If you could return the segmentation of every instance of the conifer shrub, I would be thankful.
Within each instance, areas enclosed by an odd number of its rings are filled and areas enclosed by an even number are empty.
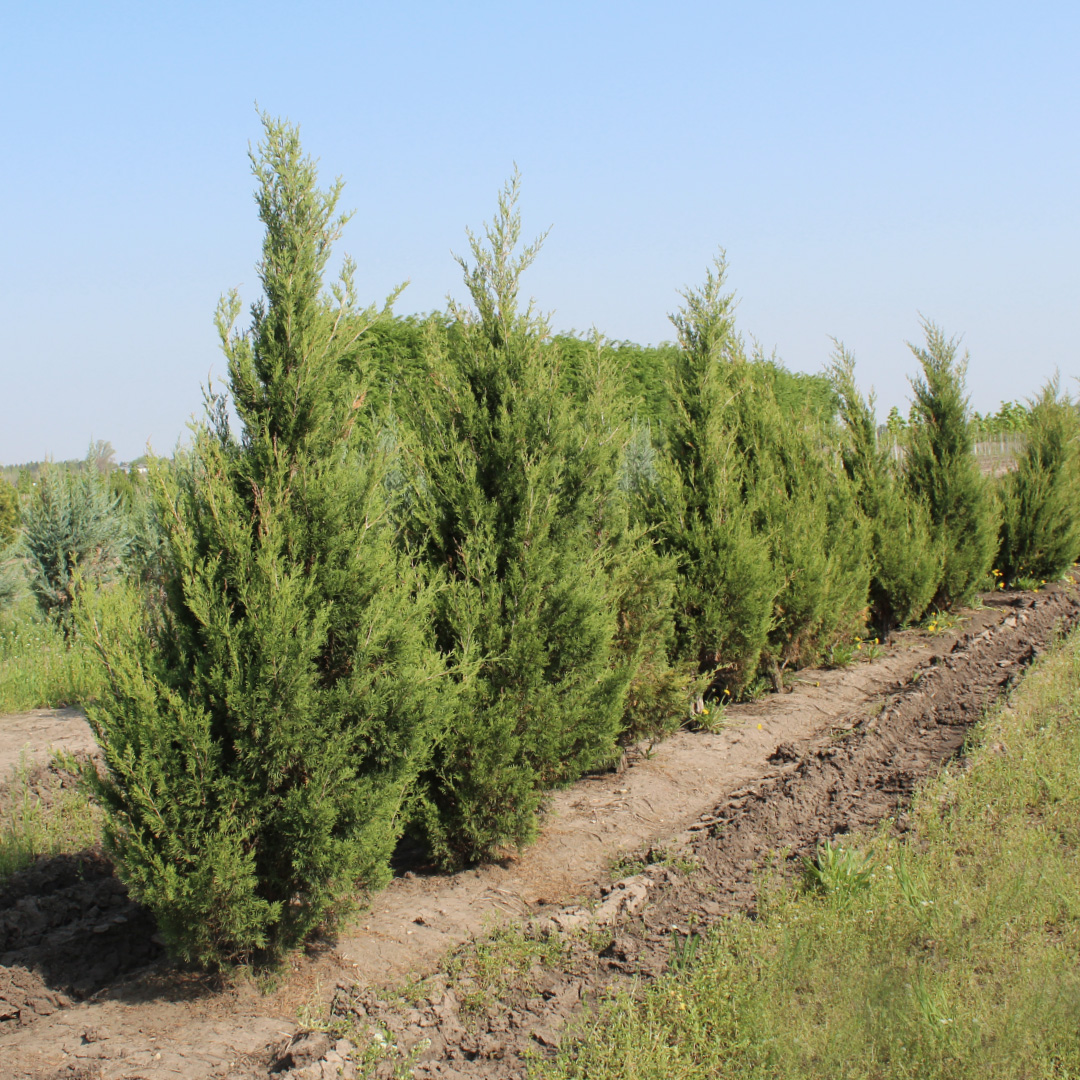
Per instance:
[[[755,530],[752,504],[747,503],[742,464],[731,429],[732,369],[744,363],[733,319],[734,297],[723,291],[726,266],[722,258],[708,271],[703,288],[684,292],[685,305],[672,319],[681,346],[673,365],[669,394],[671,403],[664,453],[656,459],[654,476],[641,472],[638,494],[640,509],[664,552],[677,560],[679,578],[675,596],[675,656],[695,661],[702,672],[713,672],[718,686],[737,694],[754,678],[773,625],[773,603],[782,585],[771,557],[767,538]]]
[[[383,884],[416,777],[426,762],[437,723],[441,664],[428,645],[428,593],[408,560],[395,547],[378,421],[365,412],[365,375],[355,367],[356,337],[379,313],[357,309],[349,260],[330,294],[323,289],[323,269],[346,218],[334,215],[341,184],[320,191],[315,164],[302,154],[297,129],[264,116],[265,137],[252,161],[264,237],[259,273],[264,295],[252,306],[249,330],[232,331],[241,306],[235,293],[222,300],[217,314],[232,400],[243,427],[238,437],[230,430],[225,396],[209,394],[206,419],[193,427],[193,448],[170,469],[155,461],[150,472],[164,534],[161,605],[150,604],[134,584],[83,593],[78,612],[80,631],[99,654],[106,687],[87,713],[108,765],[105,777],[89,774],[104,809],[106,842],[131,893],[151,909],[172,952],[211,966],[287,949],[347,905],[357,889]]]
[[[927,508],[896,475],[888,449],[879,445],[872,397],[864,399],[855,382],[855,359],[839,342],[829,372],[838,400],[843,429],[841,455],[845,471],[851,480],[861,514],[867,520],[872,567],[869,591],[871,619],[876,629],[883,633],[919,619],[932,602],[941,578],[944,559],[944,544],[933,537]]]
[[[1026,444],[1015,469],[1004,476],[1000,484],[1002,519],[997,565],[1008,584],[1023,578],[1039,580],[1058,578],[1080,557],[1080,425],[1075,404],[1062,394],[1055,377],[1030,404],[1026,421]]]
[[[22,511],[22,530],[19,543],[26,567],[32,592],[42,612],[51,618],[66,624],[70,614],[76,575],[89,585],[105,585],[117,579],[130,543],[130,534],[116,498],[111,494],[107,482],[87,458],[82,469],[49,465],[42,469]]]
[[[783,405],[776,395],[777,364],[758,355],[757,361],[732,370],[743,384],[732,398],[734,413],[731,426],[744,472],[744,489],[755,506],[756,527],[769,539],[770,552],[781,582],[774,604],[773,623],[764,657],[776,690],[781,688],[783,669],[814,663],[834,640],[851,638],[865,626],[870,561],[867,529],[850,482],[831,451],[836,437],[832,418],[810,399],[801,407],[792,402]]]
[[[998,514],[988,482],[982,476],[972,452],[973,444],[965,383],[968,355],[958,358],[958,338],[949,338],[932,322],[924,320],[925,346],[908,345],[922,366],[923,375],[912,380],[914,394],[905,454],[905,477],[911,493],[926,504],[935,538],[943,544],[945,551],[941,577],[933,601],[938,607],[946,609],[969,602],[989,573],[997,550]]]
[[[498,210],[482,241],[469,233],[473,262],[460,259],[474,308],[450,307],[456,325],[449,334],[431,334],[428,382],[409,410],[414,429],[417,470],[414,542],[443,578],[436,609],[436,639],[460,672],[460,707],[440,741],[421,804],[420,827],[433,855],[448,866],[471,862],[532,839],[543,791],[612,760],[643,639],[663,617],[663,573],[646,569],[634,583],[632,569],[650,564],[644,538],[629,526],[617,474],[626,426],[620,422],[619,379],[603,349],[581,360],[577,391],[567,385],[545,321],[532,307],[518,308],[519,277],[536,256],[541,241],[518,251],[520,231],[517,176],[500,194]],[[637,593],[652,577],[659,584],[644,604]]]
[[[722,290],[726,268],[722,257],[708,273],[703,289],[685,292],[686,305],[673,318],[681,345],[671,384],[672,409],[656,480],[642,491],[641,507],[665,550],[678,558],[681,576],[676,601],[677,655],[696,659],[702,671],[715,672],[714,691],[740,692],[765,668],[779,687],[784,667],[810,663],[834,637],[855,634],[864,620],[869,566],[862,519],[846,476],[831,460],[832,391],[817,380],[797,378],[763,355],[747,361],[732,318],[733,297]]]

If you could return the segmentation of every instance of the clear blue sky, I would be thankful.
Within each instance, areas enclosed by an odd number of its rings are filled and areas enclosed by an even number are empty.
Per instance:
[[[984,411],[1034,392],[1058,367],[1071,391],[1080,367],[1080,4],[1062,3],[429,3],[224,3],[8,3],[0,21],[0,86],[6,143],[0,258],[0,462],[82,456],[91,437],[111,440],[122,458],[171,449],[201,405],[201,384],[223,371],[210,320],[219,293],[234,285],[252,300],[260,236],[246,151],[260,133],[254,104],[297,122],[326,179],[345,177],[344,205],[358,210],[341,245],[358,260],[361,297],[378,300],[408,277],[399,312],[429,311],[463,290],[450,251],[465,251],[464,228],[482,225],[515,161],[523,173],[525,231],[553,230],[524,286],[560,329],[597,327],[615,339],[668,340],[679,288],[698,283],[718,246],[727,248],[742,329],[796,370],[818,371],[838,336],[856,353],[860,381],[878,390],[880,414],[907,401],[919,312],[965,338],[973,406]]]

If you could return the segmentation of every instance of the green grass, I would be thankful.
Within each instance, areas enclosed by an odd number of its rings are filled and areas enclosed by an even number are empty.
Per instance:
[[[56,757],[51,770],[34,774],[25,761],[14,770],[6,785],[0,789],[0,883],[30,864],[39,856],[78,852],[94,846],[100,837],[100,813],[81,790],[69,782],[78,770],[74,761]]]
[[[89,648],[81,642],[68,643],[55,625],[37,614],[32,604],[25,604],[6,614],[0,622],[0,714],[25,711],[41,707],[55,707],[82,703],[94,695],[99,675]]]
[[[475,1014],[499,998],[509,985],[525,977],[535,963],[551,966],[563,958],[567,946],[556,937],[542,938],[529,936],[516,924],[500,924],[483,936],[472,940],[456,950],[444,966],[445,973],[458,993],[463,1015]]]
[[[582,1023],[582,1038],[542,1075],[552,1078],[823,1078],[846,1080],[1080,1077],[1080,636],[1075,635],[1030,672],[1008,707],[997,711],[973,733],[969,771],[955,765],[924,787],[912,808],[913,832],[903,845],[881,834],[852,846],[821,851],[800,886],[766,881],[758,919],[733,918],[698,947],[691,961],[638,995],[623,993]]]

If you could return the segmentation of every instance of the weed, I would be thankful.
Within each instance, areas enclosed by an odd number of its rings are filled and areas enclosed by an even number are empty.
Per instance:
[[[672,940],[672,952],[669,967],[674,972],[687,972],[695,960],[701,940],[700,934],[690,933],[683,937],[673,931],[671,936]]]
[[[641,873],[652,866],[664,866],[683,874],[691,873],[697,865],[696,861],[683,853],[671,851],[663,847],[657,848],[650,847],[648,851],[621,855],[609,865],[609,874],[612,882]]]
[[[693,713],[687,726],[693,729],[715,734],[725,726],[726,720],[726,706],[730,698],[730,690],[725,688],[722,696],[704,701],[699,712]]]
[[[834,668],[846,668],[855,662],[857,654],[855,645],[842,642],[838,642],[829,647],[827,662],[828,666]]]
[[[870,856],[862,856],[853,849],[834,844],[827,840],[818,850],[814,859],[803,858],[804,882],[807,888],[815,889],[827,894],[836,894],[840,896],[849,896],[867,887],[872,879],[873,865]]]
[[[929,636],[940,636],[953,630],[962,624],[963,618],[950,612],[940,611],[926,617],[919,625],[920,629]]]
[[[0,713],[20,712],[40,707],[53,707],[83,703],[95,696],[100,677],[88,647],[78,638],[67,639],[57,626],[42,617],[30,605],[23,605],[0,620]]]

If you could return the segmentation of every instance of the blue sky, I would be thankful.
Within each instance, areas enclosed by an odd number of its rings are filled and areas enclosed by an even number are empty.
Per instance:
[[[344,206],[357,210],[340,247],[358,260],[361,298],[375,301],[409,278],[400,313],[427,311],[464,292],[450,252],[466,250],[464,228],[482,226],[515,162],[522,172],[525,232],[554,228],[524,286],[559,329],[589,329],[644,343],[669,339],[679,289],[699,282],[718,247],[726,247],[741,329],[796,370],[818,371],[838,336],[856,353],[860,382],[878,391],[879,413],[907,403],[920,312],[964,338],[973,406],[983,411],[1032,394],[1057,368],[1072,391],[1080,368],[1080,4],[790,3],[248,4],[8,4],[0,18],[0,85],[7,153],[0,198],[0,382],[4,399],[0,462],[82,456],[91,437],[111,440],[122,458],[171,449],[201,405],[201,386],[223,372],[211,322],[217,297],[232,285],[254,299],[259,240],[246,147],[260,136],[255,106],[296,121],[326,180],[345,178]]]

